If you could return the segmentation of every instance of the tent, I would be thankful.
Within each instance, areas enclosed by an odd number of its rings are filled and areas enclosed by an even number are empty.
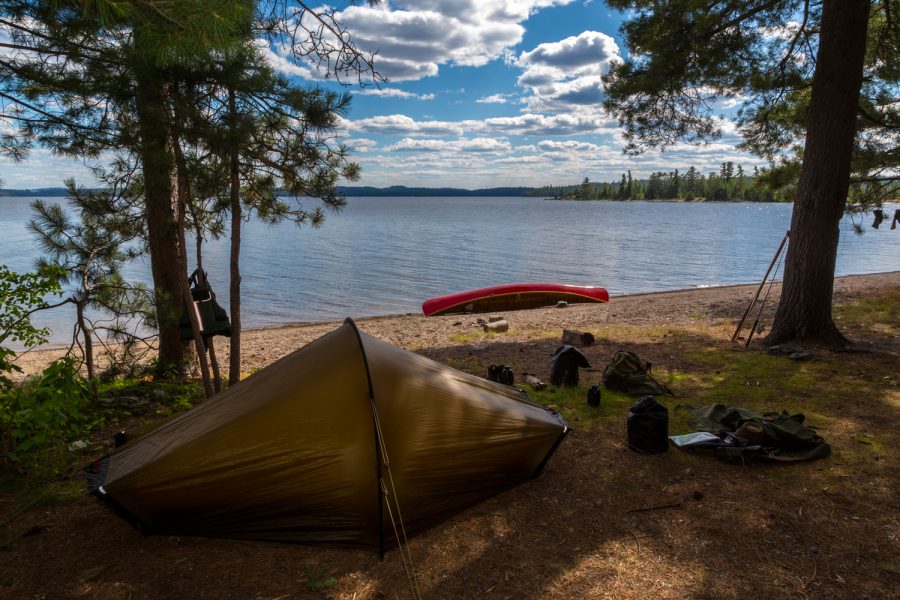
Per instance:
[[[349,318],[342,326],[207,401],[118,448],[94,466],[95,492],[130,518],[146,533],[258,539],[383,550],[398,543],[395,525],[402,523],[408,535],[433,525],[471,505],[537,476],[568,430],[561,417],[530,401],[518,390],[470,375],[363,334]]]

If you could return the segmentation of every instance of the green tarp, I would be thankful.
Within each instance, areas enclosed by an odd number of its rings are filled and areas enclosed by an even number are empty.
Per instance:
[[[753,422],[761,425],[764,435],[764,441],[761,446],[754,446],[749,448],[733,447],[715,448],[717,456],[727,459],[740,460],[745,459],[779,462],[793,462],[823,458],[830,455],[830,446],[810,428],[804,425],[805,417],[802,413],[790,414],[786,411],[776,414],[760,415],[747,409],[717,404],[702,408],[688,409],[694,417],[690,424],[698,430],[718,434],[725,432],[734,432],[746,422]]]

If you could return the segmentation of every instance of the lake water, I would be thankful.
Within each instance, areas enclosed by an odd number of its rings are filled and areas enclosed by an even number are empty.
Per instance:
[[[341,214],[329,214],[320,230],[291,225],[267,226],[254,221],[245,225],[242,254],[244,327],[251,328],[303,321],[323,321],[353,317],[420,312],[422,300],[449,293],[504,283],[539,281],[605,286],[613,295],[760,281],[789,225],[792,207],[788,204],[740,203],[597,202],[558,201],[536,198],[350,198]],[[900,229],[891,232],[888,221],[875,231],[868,216],[864,222],[865,235],[855,234],[849,217],[842,222],[837,271],[839,275],[900,270]],[[30,217],[29,198],[0,197],[0,261],[18,271],[32,270],[39,251],[25,225]],[[206,243],[205,261],[212,285],[227,308],[228,284],[228,239]],[[53,329],[52,341],[66,341],[74,318],[67,309],[40,316],[36,321]],[[149,281],[148,261],[129,266],[129,279]]]

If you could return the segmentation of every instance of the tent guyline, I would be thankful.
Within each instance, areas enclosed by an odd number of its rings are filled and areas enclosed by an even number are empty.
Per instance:
[[[349,319],[343,325],[208,400],[116,448],[89,468],[92,489],[147,534],[184,535],[253,539],[367,549],[381,553],[397,545],[407,566],[412,588],[419,590],[407,543],[410,537],[485,499],[537,477],[569,429],[559,415],[531,401],[520,391],[460,371],[361,333]]]
[[[390,468],[390,461],[387,451],[378,415],[373,383],[365,353],[365,347],[355,322],[348,318],[344,323],[353,327],[366,367],[366,374],[369,391],[369,403],[371,407],[373,422],[375,428],[376,444],[379,449],[377,464],[378,480],[381,494],[379,514],[383,515],[384,500],[388,500],[387,504],[388,514],[398,546],[403,567],[414,599],[421,598],[407,536],[400,508],[399,501]],[[383,526],[379,537],[380,541],[380,557],[384,558],[384,533]],[[393,490],[393,501],[396,506],[398,518],[395,520],[390,502]],[[383,470],[387,471],[391,487],[389,491],[382,474]],[[397,525],[399,519],[402,537],[398,534]]]

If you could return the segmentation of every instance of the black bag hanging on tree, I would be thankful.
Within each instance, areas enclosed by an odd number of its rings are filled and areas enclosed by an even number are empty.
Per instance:
[[[627,436],[629,449],[639,452],[653,454],[665,452],[669,448],[668,431],[668,409],[658,402],[653,395],[643,396],[643,397],[631,407],[627,419]]]

